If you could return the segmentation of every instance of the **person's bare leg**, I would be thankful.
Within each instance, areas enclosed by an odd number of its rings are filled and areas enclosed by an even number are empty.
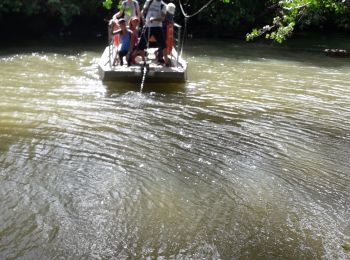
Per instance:
[[[139,54],[141,57],[144,63],[145,61],[145,51],[144,50],[141,50],[140,49]]]
[[[163,49],[163,54],[165,65],[167,66],[171,65],[169,61],[166,48]]]
[[[113,61],[112,66],[116,66],[116,64],[118,61],[118,56],[119,56],[117,52]]]

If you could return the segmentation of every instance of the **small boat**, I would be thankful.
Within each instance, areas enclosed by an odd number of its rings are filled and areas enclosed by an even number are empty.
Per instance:
[[[109,36],[108,44],[103,53],[98,64],[99,73],[102,81],[141,81],[143,77],[147,77],[147,81],[158,82],[185,82],[187,79],[187,63],[181,56],[181,52],[182,44],[180,40],[181,32],[181,26],[175,23],[174,26],[174,42],[171,54],[167,56],[171,62],[171,66],[169,67],[159,64],[156,55],[157,48],[149,48],[146,50],[147,56],[145,63],[140,57],[136,57],[136,65],[126,66],[127,65],[119,66],[113,66],[112,63],[117,51],[117,49],[111,36]]]
[[[350,51],[342,49],[325,49],[324,51],[327,56],[339,58],[345,58],[350,57]]]

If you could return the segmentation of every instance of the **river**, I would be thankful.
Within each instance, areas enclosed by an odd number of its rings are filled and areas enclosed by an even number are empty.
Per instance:
[[[104,84],[98,79],[97,64],[104,46],[80,47],[1,49],[0,55],[0,259],[350,259],[350,60],[327,57],[319,52],[307,52],[273,46],[224,41],[194,41],[186,44],[185,56],[189,64],[188,81],[183,85],[165,84],[150,85],[146,80],[144,92],[139,94],[139,85],[122,83]]]

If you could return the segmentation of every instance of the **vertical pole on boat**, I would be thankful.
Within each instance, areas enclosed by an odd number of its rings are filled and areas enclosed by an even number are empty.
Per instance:
[[[149,55],[149,46],[150,32],[150,27],[148,27],[147,43],[147,52]]]
[[[177,68],[178,66],[179,55],[182,55],[182,49],[180,54],[180,49],[179,47],[181,46],[181,42],[178,42],[181,41],[181,28],[180,26],[178,27],[177,36],[178,41],[177,45],[177,53],[176,64]]]
[[[111,68],[111,55],[112,57],[111,51],[112,53],[111,46],[111,41],[112,29],[112,25],[108,25],[108,40],[109,56],[109,65]]]

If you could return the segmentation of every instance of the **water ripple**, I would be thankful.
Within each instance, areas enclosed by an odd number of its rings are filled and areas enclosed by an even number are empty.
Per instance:
[[[52,52],[35,52],[0,57],[0,91],[0,205],[2,212],[0,219],[0,258],[30,258],[34,259],[67,258],[172,258],[176,259],[193,258],[304,258],[346,259],[349,254],[350,237],[348,216],[350,211],[350,181],[348,155],[350,150],[349,67],[346,62],[331,62],[328,57],[304,56],[263,52],[258,48],[243,50],[231,46],[225,53],[208,47],[208,55],[194,48],[187,53],[190,64],[189,79],[185,87],[170,91],[145,91],[141,94],[137,89],[128,89],[128,85],[108,86],[99,81],[97,72],[98,52],[82,52],[63,54]]]

